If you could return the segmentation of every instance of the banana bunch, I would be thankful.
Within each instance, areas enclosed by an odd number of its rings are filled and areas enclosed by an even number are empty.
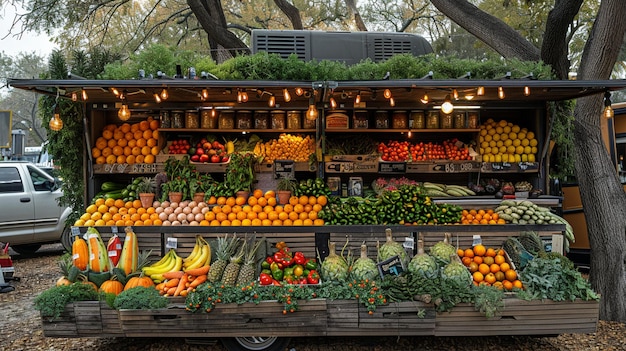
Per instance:
[[[211,252],[211,248],[208,242],[200,235],[196,235],[196,242],[194,247],[191,253],[187,257],[183,259],[183,264],[182,268],[185,271],[202,267],[210,264],[212,256]]]
[[[157,262],[150,265],[142,268],[143,274],[150,277],[154,282],[159,283],[164,280],[163,274],[169,272],[176,271],[180,271],[183,266],[183,257],[179,256],[174,249],[170,249],[166,255],[164,255],[162,259]]]
[[[441,184],[428,182],[423,182],[422,185],[426,195],[433,197],[457,197],[472,196],[477,194],[466,186],[452,185]]]

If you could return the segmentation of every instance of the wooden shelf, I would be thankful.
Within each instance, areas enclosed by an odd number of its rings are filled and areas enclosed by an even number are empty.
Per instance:
[[[354,129],[330,129],[326,128],[324,132],[333,133],[393,133],[405,133],[410,131],[412,133],[474,133],[479,132],[479,129],[411,129],[407,128],[403,129],[374,129],[370,128]]]
[[[167,132],[190,133],[314,133],[317,131],[314,129],[256,129],[252,128],[246,129],[208,129],[196,128],[192,129],[182,128],[160,128],[158,132]]]

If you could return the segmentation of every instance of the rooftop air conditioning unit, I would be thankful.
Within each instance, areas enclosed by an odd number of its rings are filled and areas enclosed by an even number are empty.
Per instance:
[[[339,32],[317,31],[283,30],[252,30],[252,52],[257,53],[262,51],[279,55],[285,59],[294,53],[300,60],[327,60],[343,62],[349,65],[356,64],[367,58],[375,62],[379,62],[388,59],[397,54],[410,54],[418,56],[434,52],[431,46],[422,36],[407,33],[385,32]]]

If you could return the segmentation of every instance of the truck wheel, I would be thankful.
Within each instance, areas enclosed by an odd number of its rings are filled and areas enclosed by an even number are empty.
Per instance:
[[[16,252],[22,255],[31,255],[35,253],[42,245],[40,244],[25,244],[21,245],[15,245],[10,247]]]
[[[71,230],[69,226],[66,226],[63,231],[60,240],[62,245],[66,251],[71,253],[72,251],[72,242],[73,244]]]
[[[230,351],[239,351],[243,350],[258,351],[283,351],[288,345],[290,341],[290,338],[269,337],[236,337],[234,338],[222,338],[221,340],[226,349]]]

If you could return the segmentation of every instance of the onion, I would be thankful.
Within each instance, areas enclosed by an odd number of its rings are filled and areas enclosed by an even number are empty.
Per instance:
[[[201,213],[204,214],[205,214],[211,210],[209,207],[204,207],[201,209]]]
[[[174,211],[175,210],[170,207],[166,207],[165,209],[164,207],[163,213],[167,214],[168,215],[172,214]]]
[[[188,206],[189,202],[189,200],[184,200],[186,201],[183,201],[178,205],[184,207]]]
[[[156,200],[155,200],[152,205],[155,208],[157,208],[161,206],[161,205],[160,201]]]
[[[172,222],[176,220],[177,220],[177,215],[173,213],[169,215],[168,218],[169,221]]]
[[[166,208],[170,207],[170,202],[166,200],[167,201],[165,201],[161,203],[161,207]]]
[[[199,202],[198,205],[199,208],[206,208],[208,205],[204,202]]]
[[[183,213],[179,213],[176,218],[177,218],[177,220],[182,222],[182,221],[187,219],[187,215]]]
[[[200,224],[196,221],[192,221],[188,223],[190,224],[188,225],[193,226],[197,226]]]
[[[174,221],[170,224],[173,226],[180,226],[181,224],[182,223],[178,221]]]
[[[196,201],[190,201],[188,205],[191,208],[193,208],[199,205],[197,203]]]
[[[162,213],[163,213],[164,209],[165,208],[160,207],[156,207],[155,209],[155,213],[159,214]]]
[[[176,207],[173,212],[173,213],[178,214],[182,213],[183,212],[183,208],[181,207]]]
[[[169,207],[173,208],[177,208],[179,207],[179,203],[175,202],[171,202],[169,206]]]
[[[191,213],[196,214],[197,214],[201,213],[202,209],[199,207],[196,207],[192,208],[192,209]]]
[[[166,221],[163,221],[162,225],[165,226],[171,226],[171,222],[168,220],[164,220]]]
[[[183,208],[183,213],[186,214],[190,214],[192,212],[192,208],[188,206]]]
[[[199,222],[200,222],[205,219],[205,218],[204,214],[200,213],[196,214],[195,215],[195,220]]]
[[[194,220],[195,219],[195,215],[191,213],[187,214],[186,215],[186,220],[189,221],[189,222]]]
[[[168,214],[164,213],[166,212],[162,212],[160,213],[159,214],[159,219],[164,222],[165,221],[168,219]]]

